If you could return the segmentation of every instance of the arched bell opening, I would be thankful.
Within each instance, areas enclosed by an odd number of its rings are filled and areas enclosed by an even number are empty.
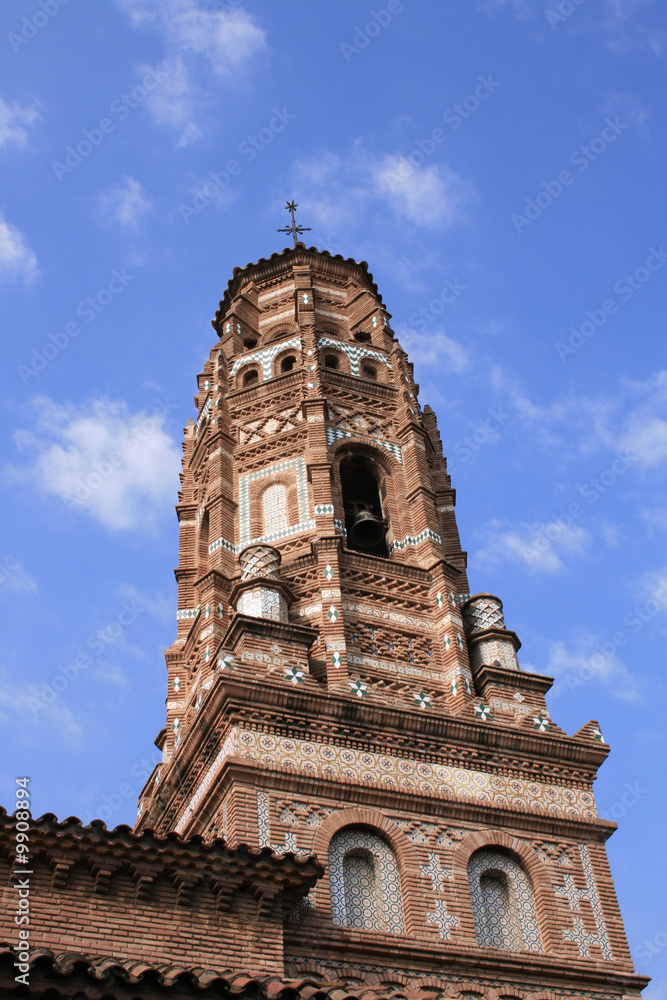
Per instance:
[[[388,525],[383,513],[380,482],[373,463],[363,455],[354,454],[343,458],[340,467],[340,476],[347,536],[347,545],[349,549],[388,558],[388,550],[385,538]]]

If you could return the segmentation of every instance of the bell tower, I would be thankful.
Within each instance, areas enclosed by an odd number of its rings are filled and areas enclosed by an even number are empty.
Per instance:
[[[164,756],[142,792],[136,828],[225,841],[319,858],[327,870],[314,889],[283,917],[285,974],[372,982],[439,983],[452,998],[578,996],[636,996],[644,981],[634,975],[603,844],[616,825],[597,817],[591,785],[609,750],[594,720],[569,737],[551,718],[544,699],[552,679],[519,669],[517,635],[506,627],[501,600],[487,593],[470,594],[455,516],[455,500],[434,413],[419,403],[412,365],[393,334],[390,315],[366,265],[297,245],[235,271],[213,322],[218,339],[197,378],[196,415],[185,428],[180,494],[177,637],[167,652],[166,726],[156,741]]]

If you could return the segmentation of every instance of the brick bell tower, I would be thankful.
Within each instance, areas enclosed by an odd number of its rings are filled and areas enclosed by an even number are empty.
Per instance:
[[[187,421],[179,502],[178,635],[167,653],[167,724],[157,740],[164,756],[141,794],[136,828],[191,835],[319,857],[327,871],[307,897],[284,915],[284,970],[290,976],[436,988],[453,998],[635,997],[646,981],[634,974],[603,845],[616,825],[597,817],[591,785],[609,750],[594,720],[569,737],[551,719],[544,700],[552,679],[519,669],[517,635],[506,628],[500,599],[485,593],[470,596],[454,511],[455,500],[433,411],[420,405],[412,367],[392,332],[389,315],[367,266],[301,244],[235,271],[213,323],[218,338],[198,378],[195,419]]]

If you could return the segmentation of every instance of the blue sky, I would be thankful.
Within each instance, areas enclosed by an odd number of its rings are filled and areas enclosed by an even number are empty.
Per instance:
[[[497,593],[522,641],[521,664],[557,678],[548,704],[557,723],[571,733],[595,717],[613,750],[595,788],[600,812],[620,823],[608,851],[637,968],[655,977],[648,997],[666,995],[667,912],[654,887],[665,883],[664,825],[665,709],[663,654],[667,629],[667,369],[664,352],[664,292],[667,275],[664,176],[666,30],[664,8],[649,0],[394,0],[390,3],[210,2],[203,0],[17,0],[0,11],[0,151],[4,180],[0,203],[0,276],[6,356],[2,371],[2,490],[0,716],[6,744],[0,801],[10,804],[16,775],[30,774],[34,811],[133,823],[138,792],[156,757],[152,740],[164,723],[164,651],[175,635],[176,498],[182,426],[191,415],[195,379],[215,337],[209,323],[234,268],[283,248],[284,201],[295,197],[312,245],[368,261],[421,385],[420,399],[434,407],[457,491],[459,527],[469,555],[471,590]]]

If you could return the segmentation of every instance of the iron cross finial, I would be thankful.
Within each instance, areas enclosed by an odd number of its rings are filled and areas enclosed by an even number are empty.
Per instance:
[[[277,230],[278,232],[291,233],[294,240],[294,245],[296,248],[298,240],[297,237],[306,231],[311,231],[311,227],[305,227],[296,224],[294,214],[299,204],[294,201],[288,201],[286,204],[285,209],[289,211],[291,216],[291,225]]]

